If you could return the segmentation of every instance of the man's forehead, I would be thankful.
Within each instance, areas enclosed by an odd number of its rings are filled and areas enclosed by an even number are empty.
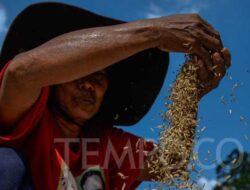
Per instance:
[[[88,75],[72,81],[70,82],[78,82],[84,80],[85,80],[92,77],[93,76],[99,76],[97,75],[102,76],[104,77],[104,75],[106,79],[107,77],[107,71],[104,69],[97,71]]]
[[[97,71],[85,77],[93,76],[94,75],[98,75],[107,76],[107,71],[104,69]],[[83,76],[83,78],[84,78],[84,77]]]
[[[79,79],[78,80],[86,79],[91,77],[94,76],[103,76],[107,77],[107,71],[105,69],[101,69],[103,70],[100,70],[90,74]]]
[[[96,72],[97,73],[103,74],[107,74],[107,71],[104,69],[101,70]]]

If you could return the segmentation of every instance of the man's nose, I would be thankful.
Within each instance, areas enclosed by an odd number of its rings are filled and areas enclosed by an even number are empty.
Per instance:
[[[80,83],[79,86],[80,90],[85,90],[94,91],[94,85],[90,82],[92,81],[84,81]]]

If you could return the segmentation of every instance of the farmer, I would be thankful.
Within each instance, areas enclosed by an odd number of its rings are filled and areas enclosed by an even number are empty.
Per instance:
[[[198,73],[201,81],[202,96],[217,86],[230,63],[229,51],[223,47],[218,33],[205,21],[195,14],[175,15],[154,19],[146,19],[128,23],[97,15],[82,9],[59,3],[40,3],[29,7],[19,14],[12,24],[3,45],[0,62],[1,70],[0,79],[1,83],[0,94],[0,184],[1,190],[18,189],[86,189],[90,190],[117,189],[134,189],[142,181],[151,180],[147,167],[143,167],[147,162],[150,156],[142,153],[153,149],[153,144],[113,126],[116,125],[132,125],[139,121],[147,112],[150,108],[161,88],[167,71],[169,51],[182,52],[196,55],[199,59],[198,63],[199,67]]]

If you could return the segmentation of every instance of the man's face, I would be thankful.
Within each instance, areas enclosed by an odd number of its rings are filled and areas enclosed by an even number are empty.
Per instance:
[[[86,77],[70,82],[59,85],[56,86],[55,95],[56,100],[61,108],[65,112],[77,123],[81,125],[84,123],[97,113],[101,105],[104,96],[108,86],[108,81],[107,76],[105,71],[99,71]]]

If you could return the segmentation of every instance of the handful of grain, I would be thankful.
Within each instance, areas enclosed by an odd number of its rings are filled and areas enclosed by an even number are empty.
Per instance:
[[[165,118],[168,123],[160,134],[159,144],[155,158],[150,161],[149,164],[150,172],[154,174],[159,181],[170,186],[173,185],[179,188],[188,188],[192,189],[189,180],[189,175],[187,170],[187,166],[190,160],[190,156],[192,152],[194,139],[195,129],[197,122],[196,118],[198,106],[199,96],[198,82],[197,75],[196,59],[190,57],[187,61],[183,66],[174,83],[171,89],[171,95],[168,97],[169,103],[167,104],[168,110],[165,114]]]

